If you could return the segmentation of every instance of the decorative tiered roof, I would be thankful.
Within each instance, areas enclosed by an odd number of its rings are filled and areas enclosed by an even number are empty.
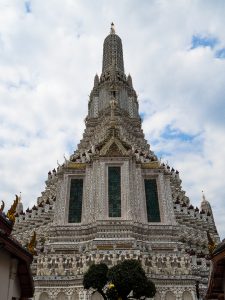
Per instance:
[[[21,297],[25,300],[33,296],[34,288],[33,280],[30,267],[32,262],[33,258],[32,254],[25,249],[11,234],[13,227],[13,220],[11,220],[4,214],[3,210],[0,210],[0,252],[4,251],[6,253],[11,257],[15,258],[18,262],[18,266],[16,276],[18,276],[21,293]],[[5,270],[4,268],[4,272],[8,271],[10,275],[10,270]],[[2,285],[0,289],[5,289]],[[2,254],[0,253],[0,257]]]

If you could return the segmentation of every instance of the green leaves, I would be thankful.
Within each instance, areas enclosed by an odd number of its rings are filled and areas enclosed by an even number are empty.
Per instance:
[[[128,299],[128,296],[132,298],[138,299],[148,297],[152,297],[156,294],[156,289],[154,283],[148,279],[139,261],[135,260],[126,260],[109,269],[105,264],[92,265],[84,276],[83,284],[85,289],[93,288],[99,291],[105,299],[116,300],[121,297],[123,300]],[[107,282],[108,286],[106,287]]]
[[[90,266],[88,270],[84,275],[83,284],[85,289],[93,288],[99,291],[103,289],[106,284],[108,280],[107,276],[108,268],[106,264],[100,263],[102,264],[94,264]]]
[[[126,260],[109,269],[108,275],[109,279],[115,286],[117,290],[119,295],[123,299],[127,299],[128,295],[132,294],[134,298],[138,299],[141,297],[146,297],[152,295],[154,296],[155,292],[156,292],[154,283],[148,280],[142,267],[139,261],[135,260]]]

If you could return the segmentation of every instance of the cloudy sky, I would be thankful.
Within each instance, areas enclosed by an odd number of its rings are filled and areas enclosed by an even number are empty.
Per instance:
[[[0,199],[4,199],[8,207],[12,203],[15,193],[21,192],[25,208],[33,206],[44,187],[48,171],[57,166],[57,160],[62,164],[64,154],[67,156],[75,150],[84,130],[84,119],[87,114],[88,96],[93,85],[94,74],[101,72],[102,52],[103,41],[109,31],[111,21],[115,23],[117,33],[122,37],[126,73],[132,74],[134,86],[139,96],[140,111],[146,137],[155,153],[171,166],[179,170],[183,186],[193,205],[200,205],[202,189],[211,204],[221,238],[225,238],[225,188],[224,181],[225,159],[225,20],[225,1],[221,0],[148,0],[116,0],[112,1],[96,0],[47,0],[0,0]]]

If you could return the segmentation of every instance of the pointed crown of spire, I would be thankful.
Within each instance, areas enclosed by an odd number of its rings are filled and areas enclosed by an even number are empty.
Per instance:
[[[115,34],[115,27],[113,21],[111,24],[110,34]]]
[[[114,23],[111,23],[111,25],[110,34],[105,38],[103,46],[103,55],[102,74],[103,74],[110,70],[110,69],[114,64],[116,69],[124,74],[124,69],[123,54],[122,43],[121,39],[115,32],[115,30]]]
[[[132,80],[132,78],[130,74],[128,74],[127,79],[127,81],[130,87],[133,87]]]
[[[206,197],[205,199],[204,191],[202,191],[202,202],[206,202]]]
[[[212,211],[211,206],[209,202],[208,200],[207,202],[205,195],[203,191],[202,192],[202,196],[201,209],[208,213],[212,214]]]
[[[94,80],[94,87],[97,87],[99,83],[99,78],[98,74],[96,74]]]

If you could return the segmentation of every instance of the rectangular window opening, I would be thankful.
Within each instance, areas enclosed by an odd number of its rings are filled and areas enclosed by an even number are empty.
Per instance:
[[[121,169],[120,167],[112,166],[113,167],[108,167],[108,195],[109,217],[121,217]]]
[[[147,211],[147,218],[148,222],[160,222],[160,215],[158,198],[157,185],[156,179],[146,179],[144,180],[145,186],[146,201]]]
[[[68,222],[71,223],[80,223],[81,221],[82,212],[82,208],[83,188],[83,179],[71,179],[70,191],[69,210]]]

